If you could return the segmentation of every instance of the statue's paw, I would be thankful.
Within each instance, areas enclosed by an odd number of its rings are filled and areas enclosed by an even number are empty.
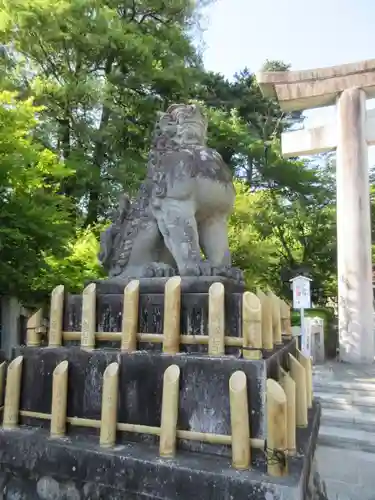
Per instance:
[[[219,266],[221,267],[217,267],[213,268],[213,275],[226,277],[232,279],[241,284],[245,283],[244,282],[244,274],[242,270],[238,268],[234,267],[226,266]]]
[[[195,263],[191,263],[185,266],[186,267],[182,270],[181,275],[188,276],[210,276],[214,275],[214,269],[208,260]]]
[[[166,264],[157,262],[155,262],[148,264],[144,269],[144,277],[150,278],[155,277],[170,277],[175,276],[176,272],[174,268]]]
[[[202,276],[212,276],[213,274],[213,268],[211,264],[207,261],[202,261],[199,265],[199,269],[201,277]]]
[[[193,277],[197,277],[201,275],[200,267],[200,263],[189,263],[184,266],[180,271],[180,275],[183,276]]]
[[[217,266],[212,268],[212,275],[215,276],[220,276],[227,277],[229,276],[228,273],[230,269],[228,266]]]

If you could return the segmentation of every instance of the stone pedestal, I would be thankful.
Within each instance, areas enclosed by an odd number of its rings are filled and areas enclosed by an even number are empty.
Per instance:
[[[288,459],[289,472],[283,479],[269,475],[268,462],[274,459],[267,445],[267,414],[266,395],[267,379],[279,380],[282,370],[289,370],[290,353],[296,357],[296,340],[286,340],[269,352],[263,352],[263,359],[243,359],[241,348],[233,347],[221,356],[208,355],[206,345],[181,345],[181,351],[176,354],[161,353],[161,344],[140,344],[141,350],[130,352],[119,351],[119,342],[109,346],[96,342],[95,349],[82,348],[68,341],[62,347],[19,347],[14,350],[13,358],[22,356],[22,376],[19,407],[19,426],[10,430],[0,429],[0,479],[4,493],[8,491],[20,499],[68,498],[86,500],[107,499],[144,499],[187,500],[193,498],[219,500],[250,498],[261,500],[280,498],[287,500],[319,500],[309,494],[310,476],[319,427],[320,407],[316,403],[309,411],[308,428],[297,429],[297,455],[291,458],[281,454],[283,460]],[[226,329],[231,337],[242,337],[242,286],[222,278],[203,278],[195,283],[187,278],[182,280],[181,307],[181,332],[207,336],[208,291],[211,284],[220,280],[226,288],[225,303]],[[248,408],[247,416],[250,436],[251,464],[243,470],[233,468],[233,461],[230,379],[239,370],[247,380],[244,394]],[[162,422],[163,383],[166,371],[173,366],[179,374],[177,390],[176,455],[172,458],[162,458],[159,451]],[[96,309],[96,330],[120,332],[124,288],[127,282],[97,282]],[[165,279],[153,279],[140,281],[139,333],[162,333]],[[104,373],[112,363],[116,364],[117,410],[115,416],[117,433],[113,447],[101,448]],[[50,436],[54,369],[64,361],[68,364],[67,375],[66,436],[55,439]],[[78,295],[65,295],[63,330],[79,332],[81,328],[82,297]]]
[[[51,411],[52,372],[61,361],[68,360],[69,374],[67,416],[72,417],[100,421],[101,415],[102,378],[105,368],[114,361],[120,364],[118,422],[156,427],[160,425],[163,373],[170,364],[177,364],[181,372],[177,429],[226,435],[231,433],[228,383],[231,375],[241,369],[247,376],[251,437],[263,441],[266,437],[265,418],[265,385],[267,378],[278,376],[280,367],[287,368],[288,352],[295,353],[295,341],[290,341],[265,360],[253,361],[227,356],[216,359],[203,354],[161,355],[156,352],[120,353],[116,350],[101,350],[85,351],[78,347],[46,348],[16,348],[13,357],[23,355],[23,379],[20,404],[20,427],[13,430],[0,430],[0,478],[9,490],[16,491],[20,500],[32,498],[43,499],[43,490],[56,491],[54,498],[78,498],[90,500],[103,498],[118,499],[164,498],[168,500],[198,498],[224,500],[229,497],[267,500],[272,497],[294,500],[323,499],[309,494],[310,474],[319,430],[320,408],[316,403],[309,412],[309,424],[307,429],[297,429],[298,455],[289,459],[289,474],[281,480],[268,476],[266,456],[261,448],[252,450],[252,461],[250,470],[236,471],[231,467],[231,446],[204,443],[179,438],[176,456],[172,459],[161,459],[158,454],[158,438],[154,435],[118,432],[115,448],[109,449],[99,448],[99,429],[69,425],[67,438],[53,439],[49,437],[50,422],[46,417]]]
[[[180,330],[181,334],[198,335],[208,335],[208,294],[211,284],[219,282],[225,286],[225,316],[226,330],[233,337],[241,337],[242,313],[242,295],[245,290],[244,285],[239,284],[233,280],[219,276],[214,277],[182,278],[181,285],[181,313]],[[139,280],[140,287],[138,331],[142,333],[163,333],[164,309],[164,291],[167,278],[144,278]],[[96,280],[97,294],[97,331],[114,332],[121,332],[122,314],[124,289],[131,280],[113,280]],[[64,320],[63,331],[81,331],[82,295],[72,295],[68,294],[65,298]],[[180,352],[207,352],[207,346],[195,345],[185,346],[181,345]],[[141,349],[161,351],[161,344],[149,344],[143,343]],[[105,347],[119,348],[118,343],[100,342],[99,347]],[[232,347],[226,347],[226,354],[239,354],[239,349]],[[77,345],[80,343],[72,341],[69,345]]]
[[[68,440],[49,440],[42,429],[18,429],[10,431],[0,430],[0,478],[7,491],[13,495],[3,497],[24,500],[53,498],[57,500],[62,499],[100,500],[104,498],[110,500],[139,500],[143,499],[190,500],[194,498],[205,500],[249,499],[256,500],[282,499],[287,500],[322,500],[327,497],[319,494],[319,485],[309,477],[314,474],[313,457],[317,441],[320,413],[316,405],[311,412],[309,427],[298,432],[299,455],[290,460],[290,475],[279,480],[266,475],[264,455],[260,453],[255,457],[252,470],[234,471],[226,457],[215,457],[193,453],[180,452],[175,459],[170,460],[157,458],[157,448],[137,443],[129,443],[104,451],[98,447],[97,440],[92,437],[83,440],[73,436]]]

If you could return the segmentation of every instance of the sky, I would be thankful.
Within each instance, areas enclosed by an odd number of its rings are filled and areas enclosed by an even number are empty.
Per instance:
[[[221,73],[229,78],[246,66],[253,72],[257,72],[266,60],[280,60],[291,65],[292,70],[310,69],[360,61],[366,59],[375,59],[375,0],[287,0],[218,0],[207,9],[203,39],[205,45],[204,60],[206,68]],[[311,127],[335,120],[334,107],[308,111],[306,126]],[[370,148],[370,164],[375,164],[375,146]],[[375,99],[368,102],[368,108],[375,108]]]

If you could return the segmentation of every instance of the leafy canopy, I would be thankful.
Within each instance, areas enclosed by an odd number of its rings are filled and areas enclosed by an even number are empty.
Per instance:
[[[71,173],[65,165],[59,161],[55,154],[34,141],[33,134],[38,123],[37,116],[43,109],[35,107],[31,99],[20,101],[15,93],[4,91],[0,93],[0,294],[11,293],[18,295],[27,292],[33,279],[44,264],[43,252],[47,251],[61,256],[67,237],[73,232],[68,220],[68,201],[59,192],[61,179],[66,177]]]

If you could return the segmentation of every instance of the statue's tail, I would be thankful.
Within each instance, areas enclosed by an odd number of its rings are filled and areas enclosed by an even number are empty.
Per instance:
[[[103,268],[108,271],[111,267],[111,261],[116,245],[114,245],[116,238],[121,232],[121,227],[127,216],[130,210],[131,206],[130,200],[128,195],[124,193],[121,196],[119,202],[119,207],[112,223],[106,230],[101,233],[100,238],[100,251],[98,255],[98,259]]]

